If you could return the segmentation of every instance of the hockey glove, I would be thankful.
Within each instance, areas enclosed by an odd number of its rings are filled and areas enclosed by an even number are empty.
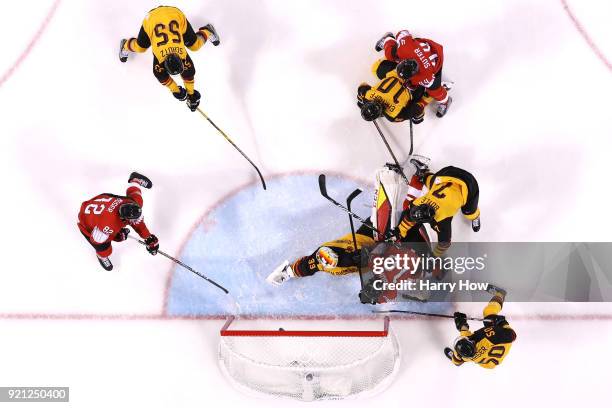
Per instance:
[[[147,251],[152,255],[156,255],[158,250],[159,250],[159,243],[158,239],[155,235],[151,234],[150,236],[145,239],[145,243]]]
[[[359,85],[357,92],[357,104],[360,109],[366,101],[365,96],[367,92],[371,89],[371,86],[366,83],[363,83]]]
[[[362,304],[369,304],[374,305],[378,303],[379,296],[381,295],[381,291],[374,289],[374,282],[379,279],[375,275],[370,281],[365,284],[363,288],[359,293],[359,299]]]
[[[469,330],[469,326],[467,322],[467,316],[463,313],[459,312],[455,312],[454,315],[454,319],[457,330],[462,331],[460,330],[465,330],[464,327],[468,328]]]
[[[114,239],[114,241],[119,242],[125,241],[128,237],[130,230],[127,228],[122,228],[119,232]]]
[[[412,105],[408,108],[408,115],[414,124],[419,124],[423,122],[424,118],[424,105],[419,102]]]

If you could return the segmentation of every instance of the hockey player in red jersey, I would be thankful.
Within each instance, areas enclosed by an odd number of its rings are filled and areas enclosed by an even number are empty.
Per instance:
[[[146,177],[134,171],[127,180],[131,185],[127,188],[125,197],[107,193],[100,194],[82,203],[78,216],[78,226],[81,232],[95,250],[99,262],[104,269],[108,271],[112,270],[113,266],[109,258],[112,252],[112,241],[121,242],[126,240],[130,230],[126,227],[130,226],[145,240],[146,248],[152,255],[156,255],[159,245],[157,237],[150,232],[143,220],[142,211],[143,201],[139,185],[148,189],[152,187],[152,182]]]
[[[399,63],[396,69],[399,77],[405,79],[408,87],[413,91],[422,86],[428,95],[437,101],[437,116],[441,117],[445,115],[452,101],[442,83],[442,70],[444,57],[443,52],[443,46],[429,39],[413,37],[408,30],[402,30],[395,36],[390,32],[386,33],[375,45],[376,52],[384,50],[386,59]]]

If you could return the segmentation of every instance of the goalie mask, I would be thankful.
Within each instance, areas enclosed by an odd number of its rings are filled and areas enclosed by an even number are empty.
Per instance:
[[[454,348],[458,355],[465,358],[473,358],[476,353],[475,342],[467,337],[461,336],[455,341]]]
[[[418,65],[415,59],[405,59],[400,62],[396,67],[396,71],[399,77],[405,80],[409,79],[418,73]]]
[[[412,222],[419,223],[429,223],[433,221],[435,216],[435,209],[431,205],[427,204],[422,204],[418,205],[411,205],[409,209],[409,218]]]
[[[164,61],[164,66],[169,75],[178,75],[182,73],[184,69],[183,63],[180,57],[176,54],[173,53],[168,55]]]
[[[118,214],[121,219],[130,220],[135,220],[140,218],[142,214],[142,210],[140,206],[136,203],[132,201],[127,202],[123,203],[119,206]]]

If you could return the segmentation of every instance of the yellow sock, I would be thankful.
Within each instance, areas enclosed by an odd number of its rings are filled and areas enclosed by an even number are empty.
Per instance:
[[[171,78],[169,77],[166,81],[162,83],[165,86],[173,93],[179,92],[179,88],[175,81]]]
[[[194,93],[194,80],[192,79],[190,80],[183,80],[184,82],[185,89],[186,89],[188,94],[191,95]]]

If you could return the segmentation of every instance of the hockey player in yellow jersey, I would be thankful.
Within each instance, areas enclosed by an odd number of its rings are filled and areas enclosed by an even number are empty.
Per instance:
[[[160,6],[151,10],[144,19],[139,32],[137,38],[122,39],[120,43],[119,57],[121,62],[126,62],[130,52],[144,53],[151,46],[153,55],[153,73],[160,83],[168,88],[176,99],[183,101],[187,100],[187,104],[191,111],[195,111],[199,104],[201,95],[195,88],[194,80],[195,72],[195,66],[186,50],[197,51],[209,40],[216,46],[220,43],[219,37],[214,27],[210,24],[200,27],[196,33],[182,11],[175,7],[165,6]],[[180,75],[183,81],[184,87],[180,86],[172,79],[171,75]]]
[[[380,80],[376,85],[372,86],[366,83],[362,83],[358,88],[357,96],[358,104],[361,110],[362,117],[367,121],[372,121],[383,116],[393,122],[400,122],[411,119],[413,123],[417,124],[422,122],[424,117],[424,108],[431,98],[427,97],[423,98],[424,94],[423,90],[416,90],[413,94],[405,85],[405,80],[400,78],[396,70],[397,63],[386,60],[378,60],[372,67],[373,72]]]
[[[504,317],[498,314],[502,308],[506,293],[503,289],[490,285],[487,290],[494,295],[483,311],[484,327],[473,333],[469,331],[466,315],[459,312],[455,312],[455,324],[460,333],[452,348],[448,347],[444,349],[444,355],[457,366],[461,365],[465,362],[471,361],[485,368],[491,369],[497,367],[507,355],[517,335]]]
[[[472,174],[462,169],[448,165],[433,174],[426,168],[422,168],[420,172],[423,182],[428,189],[427,193],[411,202],[409,207],[403,214],[398,227],[399,236],[404,237],[413,227],[427,223],[438,233],[438,242],[434,250],[434,256],[442,256],[451,245],[453,216],[460,210],[467,219],[471,221],[473,231],[477,232],[480,228],[480,211],[478,207],[479,191],[478,183]]]

